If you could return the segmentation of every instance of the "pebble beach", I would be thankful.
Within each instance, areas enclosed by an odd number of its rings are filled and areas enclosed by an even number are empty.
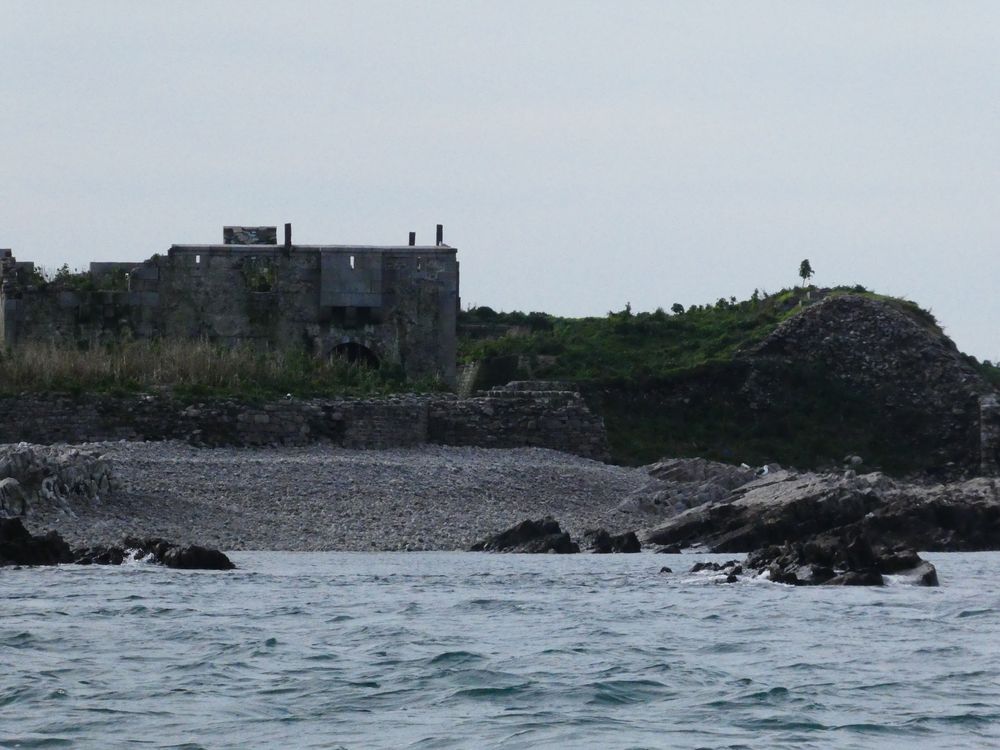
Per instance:
[[[79,449],[100,453],[110,462],[117,486],[110,494],[66,508],[35,506],[27,522],[34,532],[55,529],[72,544],[115,543],[125,535],[159,536],[181,544],[198,544],[229,550],[347,551],[462,550],[477,539],[526,519],[552,515],[575,537],[588,528],[603,527],[614,533],[635,528],[636,518],[617,508],[628,495],[642,489],[650,478],[643,470],[609,465],[544,448],[496,449],[436,446],[381,450],[353,450],[319,444],[300,448],[197,448],[180,442],[84,443]]]

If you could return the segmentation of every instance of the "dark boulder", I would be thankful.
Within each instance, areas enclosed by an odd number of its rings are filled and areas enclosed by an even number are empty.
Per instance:
[[[180,546],[159,538],[140,539],[131,537],[123,540],[122,546],[94,547],[76,552],[74,562],[81,564],[119,565],[131,556],[171,568],[182,569],[221,570],[230,570],[236,567],[223,552],[195,545],[187,546]]]
[[[166,567],[182,569],[218,570],[229,570],[236,567],[223,552],[195,545],[183,547],[175,546],[171,547],[163,554],[161,561]]]
[[[881,574],[872,569],[857,571],[848,571],[834,577],[826,581],[826,585],[863,586],[880,586],[884,585],[884,580]]]
[[[469,550],[474,551],[532,553],[551,553],[566,554],[579,552],[579,546],[571,540],[569,534],[562,531],[558,523],[550,517],[537,520],[526,520],[511,528],[482,540],[473,545]]]
[[[74,551],[74,563],[84,565],[119,565],[123,564],[126,558],[126,551],[120,547],[93,547]]]
[[[71,562],[73,557],[70,548],[58,533],[50,531],[43,535],[31,535],[23,525],[20,519],[0,517],[0,566],[11,565],[53,565]]]
[[[50,531],[43,535],[31,535],[25,528],[19,518],[0,518],[0,567],[7,565],[51,565],[72,563],[84,565],[121,565],[133,555],[167,567],[189,569],[229,570],[236,568],[226,555],[220,551],[193,545],[182,547],[160,539],[126,539],[121,546],[98,546],[73,550],[57,532]]]
[[[904,482],[873,474],[852,477],[836,474],[797,473],[781,470],[733,491],[725,501],[703,505],[678,515],[643,534],[646,544],[671,545],[703,545],[715,552],[745,552],[785,542],[812,542],[820,535],[836,532],[838,536],[862,536],[884,546],[933,551],[971,551],[1000,549],[1000,484],[994,479],[982,477],[954,483],[931,485]],[[851,555],[866,554],[861,547]],[[854,560],[854,566],[861,566],[861,560]],[[815,561],[828,565],[833,561]]]
[[[591,552],[604,554],[611,553],[637,553],[641,551],[641,545],[634,531],[615,535],[611,535],[605,528],[586,530],[583,535],[583,548]]]
[[[770,581],[794,585],[884,585],[883,574],[897,574],[903,580],[922,585],[938,586],[936,571],[931,563],[924,561],[911,549],[897,547],[891,549],[871,544],[864,536],[841,537],[831,534],[824,534],[800,543],[767,546],[749,554],[745,564],[746,568],[760,574],[766,572]]]

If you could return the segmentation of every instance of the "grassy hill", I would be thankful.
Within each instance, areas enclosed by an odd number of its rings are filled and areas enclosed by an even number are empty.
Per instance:
[[[721,299],[714,304],[636,314],[628,309],[597,318],[562,318],[541,313],[500,313],[481,307],[465,311],[460,318],[460,361],[482,363],[476,387],[483,388],[515,379],[573,380],[606,421],[614,460],[629,464],[645,463],[666,456],[694,455],[753,464],[776,461],[808,468],[840,461],[847,451],[863,453],[871,462],[891,471],[904,472],[922,468],[926,456],[892,437],[898,425],[881,417],[866,398],[814,369],[788,370],[789,394],[795,393],[794,406],[763,413],[747,404],[739,393],[745,386],[748,366],[741,354],[769,336],[780,324],[825,299],[839,295],[870,298],[909,317],[932,338],[947,341],[932,314],[912,302],[874,294],[859,286],[830,289],[788,289],[772,295],[754,294],[749,300]],[[1000,384],[1000,369],[966,356],[965,361],[991,383]]]

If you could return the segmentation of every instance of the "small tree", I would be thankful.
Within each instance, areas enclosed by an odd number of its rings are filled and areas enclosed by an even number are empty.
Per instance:
[[[801,261],[799,269],[799,275],[803,281],[803,286],[805,286],[808,279],[809,279],[813,276],[814,272],[808,259],[805,259]]]
[[[676,315],[683,314],[685,310],[683,305],[679,303],[674,303],[671,307],[671,311]]]

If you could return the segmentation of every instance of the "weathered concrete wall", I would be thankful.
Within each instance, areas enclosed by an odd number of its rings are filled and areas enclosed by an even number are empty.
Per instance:
[[[204,339],[227,345],[248,344],[276,348],[301,348],[324,357],[343,351],[403,369],[409,378],[437,377],[454,384],[456,373],[456,322],[459,304],[457,250],[446,246],[416,247],[305,246],[264,244],[172,245],[169,252],[132,265],[117,263],[94,264],[89,278],[74,288],[58,281],[43,285],[16,272],[13,256],[0,260],[2,278],[0,331],[6,344],[35,340],[85,345],[126,337]],[[127,288],[99,290],[87,287],[113,282],[128,267]]]
[[[463,400],[450,395],[408,396],[380,399],[335,399],[287,400],[258,404],[219,399],[185,406],[164,397],[26,395],[0,398],[0,443],[74,443],[119,440],[183,440],[202,445],[302,445],[323,441],[349,448],[380,448],[421,445],[427,443],[492,447],[542,446],[601,460],[608,456],[603,421],[591,413],[577,393],[502,393]]]

